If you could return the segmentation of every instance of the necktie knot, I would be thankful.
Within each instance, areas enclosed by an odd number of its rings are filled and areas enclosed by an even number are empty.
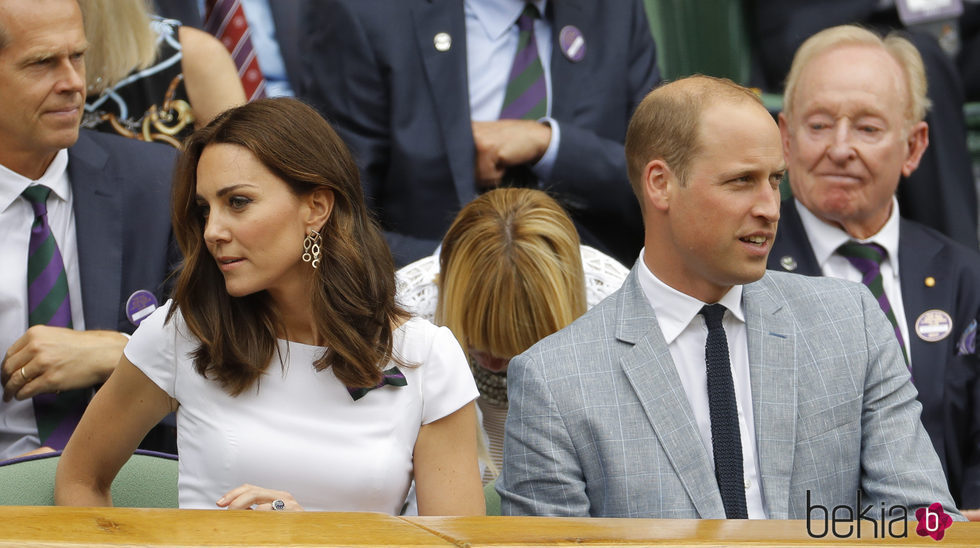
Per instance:
[[[880,268],[881,263],[888,255],[886,250],[880,245],[873,243],[861,243],[852,241],[841,245],[836,252],[846,258],[859,270],[864,274],[871,270]]]
[[[518,19],[516,23],[520,31],[525,32],[529,31],[533,28],[534,21],[540,17],[540,14],[536,6],[532,3],[528,2]]]
[[[705,322],[709,330],[722,327],[722,320],[726,309],[723,305],[715,303],[717,304],[712,304],[703,306],[699,313],[703,315],[705,319]]]
[[[46,201],[51,191],[51,189],[43,185],[33,185],[24,190],[21,195],[31,203],[36,217],[40,217],[46,215]]]

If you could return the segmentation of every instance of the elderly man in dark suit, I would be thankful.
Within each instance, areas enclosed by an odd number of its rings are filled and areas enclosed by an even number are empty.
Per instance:
[[[307,96],[333,122],[359,162],[366,191],[390,242],[397,262],[404,264],[432,253],[460,207],[483,190],[501,185],[540,187],[554,194],[569,210],[584,242],[627,262],[639,250],[640,216],[627,181],[622,143],[630,114],[645,94],[659,81],[654,44],[641,0],[493,0],[329,0],[310,3],[306,60],[309,66]]]
[[[912,174],[929,144],[927,123],[922,119],[927,102],[924,69],[915,46],[894,34],[884,38],[857,26],[839,26],[819,32],[805,42],[797,52],[788,78],[783,112],[779,120],[794,198],[783,202],[780,228],[768,263],[771,269],[863,281],[870,287],[891,322],[923,407],[921,419],[941,460],[953,497],[961,509],[980,508],[980,359],[975,348],[975,333],[980,311],[980,255],[932,229],[901,217],[895,193],[900,177]]]
[[[163,284],[173,260],[169,212],[169,180],[175,153],[170,148],[78,129],[85,97],[85,39],[80,10],[75,0],[8,0],[0,4],[0,95],[5,103],[0,111],[0,269],[0,347],[2,366],[3,401],[0,405],[0,460],[45,447],[63,448],[84,408],[92,386],[105,381],[120,357],[128,333],[164,297]]]
[[[904,178],[896,195],[905,215],[909,218],[938,230],[954,240],[974,249],[978,248],[978,213],[977,196],[971,161],[966,144],[966,124],[963,112],[964,92],[961,77],[953,61],[932,34],[919,29],[904,28],[894,1],[872,0],[751,0],[748,4],[752,15],[762,76],[767,80],[763,86],[778,92],[786,77],[794,53],[804,40],[824,29],[843,24],[859,24],[883,32],[902,28],[905,35],[918,49],[925,65],[932,108],[927,112],[930,146],[921,157],[919,169]],[[918,9],[928,11],[928,1]]]

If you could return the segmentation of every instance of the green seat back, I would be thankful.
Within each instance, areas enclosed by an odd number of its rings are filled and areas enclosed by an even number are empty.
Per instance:
[[[496,491],[495,487],[496,477],[483,487],[484,491],[486,511],[486,515],[491,516],[497,516],[501,515],[501,502],[499,494]]]
[[[177,481],[178,463],[176,459],[150,454],[137,453],[132,456],[122,468],[112,484],[113,505],[120,507],[178,508]],[[22,505],[49,506],[54,504],[54,480],[60,454],[56,453],[0,466],[0,505]]]

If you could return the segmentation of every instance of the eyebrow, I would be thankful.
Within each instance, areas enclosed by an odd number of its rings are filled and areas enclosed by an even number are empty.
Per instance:
[[[255,185],[244,183],[240,183],[242,184],[231,185],[223,188],[217,191],[216,196],[220,198],[243,187],[250,187],[255,188]],[[199,194],[196,194],[196,199],[200,200],[204,200],[203,196]]]
[[[29,65],[33,63],[57,57],[62,53],[62,49],[55,48],[50,50],[36,50],[29,53],[21,59],[21,64],[25,66]],[[70,48],[69,55],[80,54],[86,53],[90,46],[87,42],[84,44],[74,48]]]

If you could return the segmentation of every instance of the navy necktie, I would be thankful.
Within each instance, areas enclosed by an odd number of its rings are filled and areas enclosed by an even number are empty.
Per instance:
[[[707,382],[712,443],[716,478],[722,498],[727,519],[747,519],[740,430],[726,334],[722,323],[725,307],[719,304],[704,305],[700,312],[704,316],[708,331],[705,349]]]

